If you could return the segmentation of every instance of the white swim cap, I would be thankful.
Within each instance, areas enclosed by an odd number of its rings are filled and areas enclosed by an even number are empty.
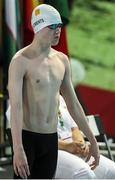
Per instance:
[[[49,5],[45,4],[42,4],[38,6],[33,10],[32,15],[31,22],[34,33],[37,33],[38,32],[45,27],[46,27],[53,24],[62,24],[61,16],[60,15],[58,11],[53,7]]]

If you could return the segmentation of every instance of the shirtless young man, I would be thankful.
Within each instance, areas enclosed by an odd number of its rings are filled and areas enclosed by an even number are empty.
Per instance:
[[[89,156],[94,156],[94,161],[92,166],[95,168],[99,163],[99,152],[97,144],[95,138],[92,133],[86,121],[86,118],[82,108],[75,94],[74,89],[72,85],[70,67],[68,59],[66,55],[51,48],[52,45],[56,45],[59,41],[61,29],[60,25],[62,22],[59,14],[56,9],[48,5],[42,4],[35,8],[32,14],[32,25],[35,35],[32,43],[28,46],[20,50],[13,58],[10,64],[9,69],[9,80],[8,85],[11,108],[11,130],[13,142],[13,163],[15,175],[14,178],[41,178],[48,179],[53,178],[55,172],[57,161],[57,149],[58,151],[57,143],[58,141],[57,136],[57,132],[59,92],[61,92],[65,100],[69,110],[72,116],[76,121],[78,125],[90,141],[91,145]]]

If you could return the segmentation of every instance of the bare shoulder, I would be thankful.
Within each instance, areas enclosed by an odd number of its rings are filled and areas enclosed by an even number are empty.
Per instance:
[[[17,68],[15,69],[19,68],[17,69],[21,68],[23,70],[26,66],[26,62],[27,62],[26,58],[22,55],[23,49],[20,50],[15,54],[11,60],[9,67],[9,69],[10,69],[14,68],[12,69]]]
[[[69,59],[67,55],[61,52],[58,52],[57,56],[58,56],[62,63],[64,64],[66,70],[67,69],[68,69],[70,65]]]
[[[60,51],[58,51],[52,48],[52,54],[55,54],[64,64],[68,64],[69,62],[68,56]]]
[[[9,76],[22,76],[22,77],[26,74],[27,68],[27,60],[23,57],[21,53],[17,52],[12,59],[9,66],[8,73],[9,71]]]

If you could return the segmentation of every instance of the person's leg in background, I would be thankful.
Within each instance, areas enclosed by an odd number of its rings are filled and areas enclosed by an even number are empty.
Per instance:
[[[101,155],[100,157],[100,161],[99,166],[98,165],[94,171],[96,175],[97,178],[100,179],[115,179],[115,162],[114,162],[108,158],[104,157],[106,156]]]
[[[95,173],[91,170],[88,164],[83,160],[77,156],[76,156],[65,151],[59,150],[58,151],[58,161],[57,165],[56,178],[59,179],[96,179]]]

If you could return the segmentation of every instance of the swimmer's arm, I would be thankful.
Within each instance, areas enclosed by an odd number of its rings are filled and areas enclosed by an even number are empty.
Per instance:
[[[11,122],[11,129],[13,141],[13,150],[23,149],[22,142],[22,133],[21,135],[22,129],[22,121],[23,117],[22,102],[22,93],[23,79],[25,72],[25,67],[23,63],[23,59],[20,59],[19,57],[14,59],[13,59],[10,64],[9,68],[9,72],[8,87],[9,95],[11,107],[11,118],[10,116]]]
[[[76,95],[72,84],[71,75],[70,64],[68,59],[66,55],[63,55],[63,60],[62,60],[64,64],[65,68],[65,73],[63,81],[61,87],[61,91],[62,95],[64,98],[67,105],[67,107],[73,119],[74,119],[78,126],[83,132],[87,137],[91,143],[96,142],[96,140],[88,124],[85,114],[81,105]]]
[[[72,83],[71,76],[70,65],[68,60],[66,56],[63,60],[63,62],[65,66],[65,74],[62,82],[61,89],[62,96],[63,96],[67,105],[67,107],[72,117],[76,122],[78,126],[83,132],[86,136],[90,142],[91,146],[90,147],[89,153],[86,160],[87,160],[88,162],[92,155],[94,157],[94,161],[90,164],[91,168],[91,169],[95,169],[99,164],[100,155],[99,150],[99,146],[98,148],[97,142],[94,135],[93,134],[88,124],[85,114],[81,105],[75,93]]]

